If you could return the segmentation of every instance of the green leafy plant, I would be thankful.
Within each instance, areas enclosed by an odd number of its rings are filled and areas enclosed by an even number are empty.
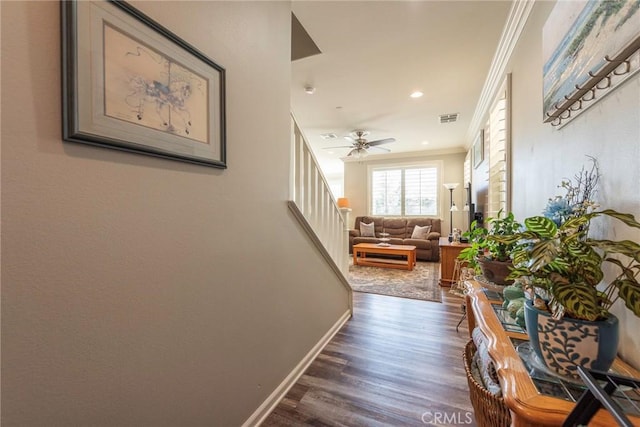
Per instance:
[[[490,236],[511,235],[518,232],[523,227],[520,223],[516,221],[514,215],[510,212],[503,217],[501,209],[497,216],[488,219],[489,229],[479,227],[477,221],[473,221],[468,232],[463,234],[469,241],[470,247],[463,249],[458,258],[466,261],[470,267],[474,268],[479,273],[479,267],[478,258],[481,257],[491,260],[506,262],[510,261],[510,252],[516,247],[516,243],[506,243],[496,240],[487,238]]]
[[[490,218],[489,221],[490,229],[485,243],[486,247],[485,256],[492,260],[501,261],[505,262],[510,260],[510,253],[515,248],[515,244],[501,242],[488,237],[492,236],[511,235],[520,231],[523,226],[515,220],[514,214],[510,212],[505,216],[501,218],[502,210],[499,210],[497,218]]]
[[[595,212],[583,213],[568,219],[559,226],[551,219],[541,216],[530,217],[524,220],[525,230],[511,235],[493,236],[487,238],[506,244],[517,244],[511,255],[515,268],[509,277],[523,282],[549,297],[549,306],[556,316],[566,315],[573,318],[588,320],[595,320],[607,318],[610,308],[619,297],[623,300],[627,308],[640,318],[640,244],[627,240],[617,241],[587,238],[588,226],[592,219],[602,216],[607,216],[618,220],[631,227],[640,229],[640,223],[631,215],[609,209]],[[604,275],[602,268],[605,263],[609,263],[617,269],[618,273],[613,279],[604,284],[601,291],[596,287],[603,281]]]
[[[486,237],[488,233],[488,229],[478,226],[478,222],[475,220],[471,223],[469,231],[463,233],[463,237],[467,238],[470,246],[462,250],[459,254],[458,258],[465,261],[470,268],[473,268],[477,275],[480,273],[480,267],[477,261],[478,254],[484,254],[484,249],[486,246]]]
[[[600,207],[594,200],[600,176],[597,160],[590,156],[591,168],[583,168],[573,179],[563,180],[560,186],[566,194],[551,198],[543,212],[544,216],[534,216],[524,220],[525,230],[509,235],[487,236],[487,239],[510,245],[516,245],[511,254],[514,266],[509,278],[522,283],[547,300],[547,304],[541,301],[557,318],[564,316],[586,320],[598,320],[608,317],[611,306],[619,299],[623,300],[627,308],[640,318],[640,244],[629,240],[616,241],[588,238],[591,220],[600,217],[610,217],[632,228],[640,229],[640,224],[633,215],[622,213],[609,209],[595,211]],[[616,273],[613,279],[603,282],[605,275],[602,267],[609,263]]]

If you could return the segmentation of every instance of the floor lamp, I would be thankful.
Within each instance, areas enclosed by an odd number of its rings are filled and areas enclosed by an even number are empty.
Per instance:
[[[453,234],[453,212],[459,210],[453,201],[453,190],[458,187],[459,183],[446,183],[445,182],[444,187],[450,191],[450,230],[449,239],[451,239]]]

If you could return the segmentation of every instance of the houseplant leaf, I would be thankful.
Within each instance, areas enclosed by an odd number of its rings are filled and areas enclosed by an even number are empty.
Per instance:
[[[634,280],[626,279],[620,279],[615,281],[614,284],[618,289],[618,294],[620,298],[622,298],[625,303],[625,306],[632,311],[635,315],[640,317],[640,287]]]
[[[591,217],[597,216],[600,214],[606,215],[618,219],[624,223],[628,226],[635,228],[640,228],[640,222],[637,221],[633,215],[625,213],[621,213],[611,209],[608,209],[597,212],[594,212],[588,215]]]
[[[557,227],[555,223],[551,220],[545,217],[541,216],[535,216],[523,220],[527,230],[532,231],[536,233],[541,237],[549,238],[554,237],[557,233]]]
[[[551,273],[549,277],[553,284],[552,291],[555,298],[565,308],[565,312],[573,317],[586,320],[596,320],[601,316],[602,310],[598,304],[598,294],[596,289],[589,284],[572,282],[566,278],[556,273]]]
[[[559,253],[556,241],[552,240],[541,240],[533,245],[529,254],[530,262],[529,267],[532,272],[535,272],[541,269],[553,261]]]
[[[588,244],[601,249],[605,251],[605,252],[621,254],[634,259],[636,262],[640,262],[640,244],[634,242],[629,240],[618,241],[604,240],[600,240],[588,239]]]

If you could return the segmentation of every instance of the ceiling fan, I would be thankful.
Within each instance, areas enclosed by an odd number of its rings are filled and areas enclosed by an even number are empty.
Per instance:
[[[369,149],[377,149],[386,152],[390,152],[389,148],[381,147],[379,145],[390,143],[395,141],[395,138],[389,138],[372,141],[363,138],[369,134],[369,132],[363,130],[355,130],[350,134],[353,136],[345,136],[344,138],[351,141],[352,145],[348,146],[328,147],[325,149],[340,148],[352,148],[347,155],[347,157],[363,157],[367,155]]]

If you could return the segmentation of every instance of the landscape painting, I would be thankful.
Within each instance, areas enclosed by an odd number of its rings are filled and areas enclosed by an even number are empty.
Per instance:
[[[640,38],[640,0],[592,1],[559,1],[552,11],[543,29],[543,87],[544,93],[543,106],[544,118],[547,122],[550,114],[557,113],[558,107],[562,104],[589,81],[593,81],[594,77],[607,63],[606,57],[610,60],[616,59],[617,54]]]

